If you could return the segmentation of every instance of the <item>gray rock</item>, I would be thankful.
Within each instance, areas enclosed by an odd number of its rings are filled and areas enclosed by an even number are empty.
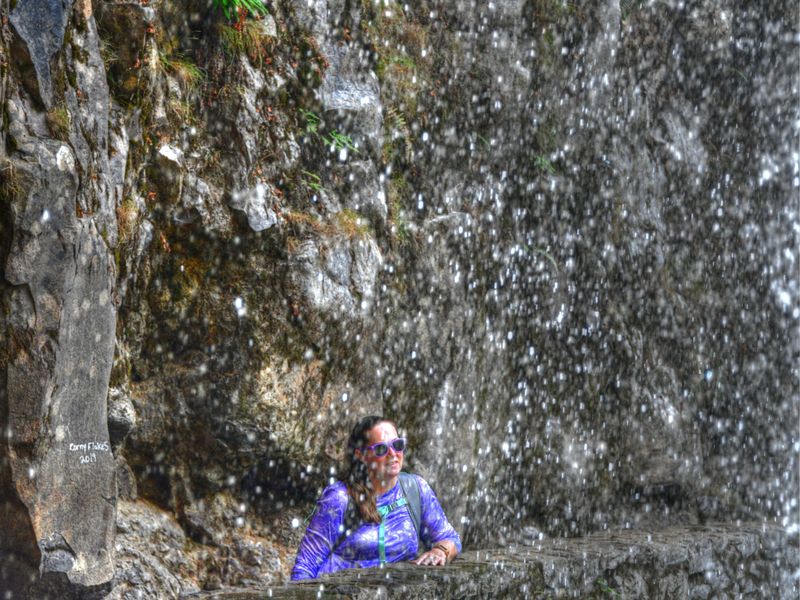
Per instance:
[[[297,22],[308,28],[315,36],[324,37],[328,32],[328,0],[292,0],[290,4]]]
[[[353,324],[368,314],[375,294],[375,283],[383,262],[382,256],[375,240],[369,237],[358,236],[352,239],[341,237],[328,240],[324,252],[312,241],[303,242],[293,253],[290,259],[289,288],[299,303],[326,319],[333,319],[343,324],[349,322]]]
[[[323,45],[322,51],[330,63],[318,92],[323,109],[326,122],[330,122],[331,127],[352,138],[359,151],[359,156],[376,159],[380,156],[383,140],[382,106],[378,81],[373,71],[365,71],[361,56],[361,49],[354,45],[332,44]]]
[[[130,146],[130,138],[128,134],[128,127],[123,126],[109,130],[109,172],[115,206],[121,206],[124,199],[124,191],[126,171]]]
[[[700,599],[705,600],[710,596],[711,592],[711,586],[704,584],[696,585],[691,587],[688,597],[692,600]]]
[[[323,256],[315,242],[307,241],[300,244],[290,257],[289,290],[297,295],[297,300],[313,314],[345,321],[351,320],[355,313],[355,301],[350,292],[345,277],[349,275],[351,258],[348,248],[342,241],[335,241],[336,245]]]
[[[42,553],[42,568],[47,572],[53,572],[66,573],[73,569],[77,557],[61,534],[55,533],[48,538],[39,540],[39,547]]]
[[[169,205],[177,202],[180,198],[184,174],[185,162],[183,152],[177,147],[164,143],[158,150],[150,170],[150,177],[156,186],[159,199]]]
[[[362,315],[368,315],[377,292],[376,287],[377,278],[383,266],[383,257],[376,241],[371,237],[360,237],[352,241],[353,262],[350,276],[350,280],[355,291],[360,298],[359,310]]]
[[[259,29],[262,36],[269,37],[277,37],[278,34],[277,25],[274,18],[270,15],[265,15],[258,23]]]
[[[108,426],[111,443],[116,445],[120,444],[135,426],[137,421],[135,409],[129,395],[126,390],[118,388],[111,388],[109,391],[108,406]]]
[[[86,594],[108,564],[114,469],[119,497],[158,501],[167,539],[129,522],[118,597],[171,596],[203,586],[244,585],[286,569],[254,547],[220,535],[247,526],[236,502],[209,517],[206,497],[235,488],[262,455],[276,464],[258,484],[269,508],[311,496],[328,474],[320,465],[342,453],[343,432],[360,413],[384,410],[400,416],[416,440],[411,460],[426,468],[449,514],[470,544],[493,534],[509,543],[534,521],[545,541],[620,524],[642,527],[748,514],[786,517],[785,490],[796,484],[795,411],[785,392],[795,388],[793,288],[796,242],[785,204],[793,197],[791,91],[798,63],[791,45],[796,8],[780,20],[748,17],[728,2],[603,2],[540,15],[522,0],[409,3],[379,24],[381,40],[366,40],[366,4],[331,0],[276,3],[261,33],[313,34],[330,63],[320,89],[300,91],[288,44],[271,44],[273,64],[260,68],[246,57],[230,58],[186,34],[206,26],[194,14],[124,3],[97,3],[105,38],[119,43],[107,70],[120,106],[111,113],[89,1],[76,7],[69,37],[54,10],[43,16],[58,26],[38,41],[17,26],[27,5],[16,3],[11,25],[19,34],[1,92],[7,117],[0,233],[3,271],[0,337],[0,425],[6,431],[0,476],[11,491],[0,518],[0,571],[77,583],[76,594]],[[773,565],[796,564],[784,535],[689,528],[680,534],[595,536],[551,545],[522,566],[502,551],[453,584],[463,597],[531,596],[540,583],[589,594],[600,576],[626,596],[684,594],[684,571],[691,591],[793,597],[797,581]],[[194,133],[166,119],[167,94],[184,94],[158,64],[174,38],[209,71],[209,88],[227,81],[225,102],[204,106]],[[379,174],[383,104],[417,106],[404,135],[424,141],[391,165],[401,182],[390,229]],[[354,138],[360,150],[330,164],[307,165],[324,152],[295,143],[294,108],[316,93],[326,125]],[[68,141],[49,139],[47,117],[38,107],[42,48],[62,36],[65,53],[47,58],[70,118]],[[92,479],[73,467],[58,445],[75,433],[105,440],[107,421],[119,460],[98,462]],[[383,89],[371,70],[375,60],[414,62],[413,104],[384,76]],[[102,387],[117,332],[120,361],[115,387],[128,390],[137,420]],[[311,201],[292,188],[298,171],[309,167],[324,175],[329,189]],[[119,245],[114,211],[127,198],[141,217]],[[382,571],[361,591],[339,582],[352,596],[410,592],[386,585]],[[343,232],[337,220],[343,207],[357,212],[375,231]],[[236,550],[203,561],[185,534]],[[148,152],[140,128],[154,136],[187,154]],[[416,581],[419,596],[446,595],[440,582]],[[323,215],[320,223],[292,226],[289,211]],[[228,194],[251,231],[232,231]],[[140,127],[131,95],[153,104]],[[143,180],[159,194],[158,202],[144,201]],[[118,332],[113,322],[118,298],[125,317]],[[87,487],[85,506],[67,493]],[[468,431],[470,444],[447,445]],[[246,314],[235,314],[236,297],[246,304]],[[482,580],[489,567],[506,576]],[[715,587],[697,582],[711,572]],[[19,173],[19,193],[7,189]],[[790,478],[775,487],[775,472]]]
[[[382,229],[385,224],[388,212],[386,197],[383,185],[373,162],[357,160],[350,160],[343,170],[343,174],[348,179],[343,191],[343,203],[345,207],[364,215],[369,219],[377,230]]]
[[[188,224],[200,221],[206,231],[221,234],[229,232],[231,228],[231,221],[229,212],[225,210],[222,200],[222,193],[217,189],[208,185],[205,181],[194,173],[188,172],[184,179],[181,194],[181,209],[175,213],[174,219],[179,223]],[[269,210],[265,209],[260,210],[250,207],[256,223],[263,225],[268,218]],[[244,211],[250,221],[250,214],[247,207]]]
[[[21,500],[17,511],[4,511],[0,518],[2,530],[16,532],[0,541],[0,579],[4,579],[7,560],[22,559],[23,571],[41,592],[58,589],[65,598],[95,590],[112,578],[115,499],[114,465],[106,419],[109,376],[114,353],[116,321],[115,287],[116,267],[108,246],[116,241],[116,222],[106,154],[108,97],[92,19],[73,34],[69,47],[77,54],[50,64],[67,64],[81,89],[83,106],[78,104],[76,90],[66,84],[63,97],[70,116],[69,143],[49,138],[42,114],[23,89],[8,104],[8,134],[19,142],[8,160],[8,168],[21,175],[19,192],[14,195],[8,242],[3,251],[5,282],[27,293],[13,292],[19,315],[4,324],[17,341],[3,366],[3,386],[0,399],[8,408],[6,448],[9,490]],[[18,3],[12,20],[17,31],[27,39],[36,68],[42,102],[51,107],[49,72],[41,61],[50,61],[62,43],[69,4]]]
[[[260,232],[270,228],[277,223],[276,215],[270,206],[272,196],[270,186],[259,182],[255,187],[240,191],[233,192],[229,201],[231,207],[244,213],[247,219],[248,224],[253,231]]]
[[[26,47],[28,58],[35,70],[38,88],[34,88],[45,107],[51,109],[54,105],[53,77],[51,71],[51,62],[63,46],[66,27],[72,5],[70,0],[31,0],[17,3],[9,16],[9,20]]]
[[[674,598],[686,598],[689,594],[689,587],[687,574],[684,571],[679,573],[669,574],[659,580],[657,586],[657,597],[665,599]]]

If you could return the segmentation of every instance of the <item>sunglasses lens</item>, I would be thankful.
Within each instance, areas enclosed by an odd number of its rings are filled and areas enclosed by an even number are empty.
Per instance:
[[[373,449],[375,456],[380,457],[385,456],[388,452],[389,448],[388,444],[384,443],[380,443],[375,445]]]
[[[406,447],[406,440],[403,438],[396,438],[392,443],[392,447],[395,452],[403,452]]]

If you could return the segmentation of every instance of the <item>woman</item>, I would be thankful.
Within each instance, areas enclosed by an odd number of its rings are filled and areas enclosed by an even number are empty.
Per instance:
[[[344,478],[326,488],[318,502],[300,546],[291,576],[293,580],[315,578],[322,574],[349,568],[378,566],[383,563],[410,560],[419,565],[445,565],[461,551],[460,538],[448,521],[433,491],[421,477],[404,475],[402,486],[400,481],[406,443],[404,438],[399,438],[394,423],[381,417],[371,416],[361,420],[352,431],[347,448],[348,469]],[[419,534],[412,517],[416,500],[404,496],[403,488],[409,480],[419,488]],[[429,549],[417,557],[420,541]]]

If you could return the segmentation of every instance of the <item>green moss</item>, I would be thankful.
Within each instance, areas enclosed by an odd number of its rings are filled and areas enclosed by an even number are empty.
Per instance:
[[[330,233],[330,228],[316,215],[300,211],[289,210],[282,213],[283,218],[289,226],[290,230],[295,234],[293,237],[300,239],[306,234],[310,232],[318,234],[323,234]]]
[[[534,164],[540,171],[551,174],[555,174],[556,170],[552,162],[546,156],[542,155],[537,155],[534,159]]]
[[[349,209],[345,209],[335,214],[335,218],[340,232],[346,237],[351,239],[367,237],[370,233],[369,222],[356,211]]]
[[[67,141],[70,128],[71,119],[66,105],[62,102],[54,107],[46,113],[46,121],[52,135],[57,139]]]
[[[323,76],[329,65],[327,60],[322,53],[315,39],[310,35],[305,34],[300,36],[298,43],[293,48],[296,57],[297,73],[297,77],[306,89],[316,89],[322,82]]]
[[[76,44],[71,44],[72,51],[72,55],[75,60],[84,64],[88,64],[90,57],[89,53],[87,50]]]
[[[641,9],[644,5],[644,0],[620,0],[620,6],[621,20],[626,21],[636,12]]]
[[[402,174],[397,174],[390,179],[387,186],[387,197],[390,211],[389,212],[390,236],[402,247],[408,247],[414,241],[409,227],[410,223],[407,217],[405,206],[410,197],[410,187],[408,182]]]
[[[363,9],[362,31],[376,56],[375,72],[382,84],[382,94],[389,99],[387,103],[410,115],[415,115],[419,108],[419,98],[433,88],[433,54],[428,37],[428,29],[397,8],[392,11],[373,11],[371,7],[365,5]]]
[[[388,69],[395,65],[408,72],[412,73],[417,70],[417,64],[412,58],[406,55],[394,54],[390,54],[385,56],[380,56],[375,69],[376,75],[381,79],[385,79],[387,69]]]

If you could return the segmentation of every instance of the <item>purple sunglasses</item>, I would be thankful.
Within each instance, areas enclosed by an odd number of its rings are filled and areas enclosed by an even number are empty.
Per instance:
[[[362,451],[372,450],[376,457],[381,457],[387,454],[390,447],[397,453],[402,453],[406,448],[406,438],[402,437],[385,442],[381,442],[368,446],[362,447]]]

